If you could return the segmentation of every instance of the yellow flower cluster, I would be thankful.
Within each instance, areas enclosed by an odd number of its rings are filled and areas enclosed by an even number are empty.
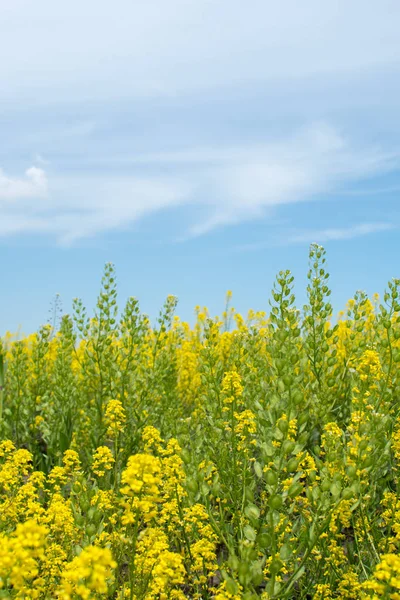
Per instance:
[[[97,448],[93,456],[92,470],[97,476],[101,477],[105,475],[107,471],[111,470],[115,460],[111,451],[107,446],[102,446]]]
[[[115,438],[118,434],[122,432],[126,422],[126,418],[125,411],[122,404],[120,400],[109,400],[105,413],[105,421],[107,425],[107,433],[110,438]]]
[[[113,571],[117,565],[112,556],[111,551],[107,548],[102,548],[94,546],[90,546],[86,548],[68,564],[65,567],[62,572],[60,587],[58,595],[65,600],[71,600],[76,597],[85,600],[95,597],[99,594],[106,595],[110,585],[113,581]]]
[[[11,536],[2,536],[0,542],[0,588],[6,588],[11,585],[22,597],[25,595],[37,597],[43,592],[45,587],[43,578],[40,575],[40,563],[44,556],[44,549],[46,537],[48,531],[46,527],[39,525],[33,520],[29,520],[22,524],[19,524]]]
[[[132,523],[142,515],[148,520],[155,516],[157,504],[160,500],[160,484],[161,464],[160,459],[149,454],[137,454],[129,458],[126,469],[123,471],[121,479],[123,486],[120,493],[129,498],[125,505],[126,511],[123,518],[123,524]]]
[[[246,316],[235,311],[229,291],[222,316],[212,317],[206,308],[197,307],[192,325],[175,317],[176,298],[169,296],[153,325],[141,311],[137,300],[129,297],[124,307],[118,309],[114,267],[106,265],[93,319],[79,300],[74,301],[72,316],[64,315],[56,332],[49,325],[22,339],[9,335],[0,341],[0,593],[1,599],[64,600],[111,598],[117,600],[275,600],[286,599],[343,600],[400,599],[400,279],[391,280],[381,298],[358,291],[335,322],[324,248],[311,245],[305,303],[301,312],[295,305],[294,276],[282,270],[274,281],[269,312],[251,310]]]
[[[376,567],[372,578],[367,581],[363,584],[363,589],[367,591],[372,596],[373,600],[376,600],[380,598],[389,598],[392,600],[400,600],[400,556],[393,554],[386,554],[381,557],[381,560]]]

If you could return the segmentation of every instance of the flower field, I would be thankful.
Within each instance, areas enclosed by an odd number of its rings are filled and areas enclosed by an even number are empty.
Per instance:
[[[74,302],[72,316],[64,315],[57,330],[48,325],[20,341],[7,334],[0,345],[0,597],[43,599],[107,598],[144,600],[215,599],[400,599],[400,280],[392,280],[380,299],[358,291],[338,318],[333,315],[324,249],[314,244],[310,249],[306,305],[299,310],[295,306],[293,275],[288,271],[278,273],[267,312],[250,312],[245,318],[230,307],[230,292],[222,318],[209,317],[207,310],[197,307],[193,326],[175,317],[176,299],[169,296],[153,327],[132,297],[118,310],[114,266],[106,265],[94,317],[88,315],[80,299]]]

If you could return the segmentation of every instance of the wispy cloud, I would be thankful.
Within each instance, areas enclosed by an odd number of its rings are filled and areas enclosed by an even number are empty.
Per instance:
[[[111,10],[109,3],[73,0],[64,5],[61,18],[58,4],[48,0],[31,3],[20,0],[2,0],[3,17],[0,26],[0,52],[9,58],[0,65],[0,89],[4,97],[19,97],[21,90],[39,93],[41,99],[80,96],[98,98],[99,94],[117,97],[129,94],[136,97],[145,94],[170,96],[190,90],[225,84],[307,77],[322,73],[333,75],[380,67],[398,61],[400,57],[400,46],[397,27],[400,11],[397,1],[371,2],[338,0],[333,3],[312,0],[302,3],[291,0],[252,0],[247,4],[237,0],[187,2],[183,0],[155,0],[139,3],[126,0],[116,0]],[[364,19],[360,28],[360,13]]]
[[[362,187],[361,189],[341,190],[340,192],[340,196],[358,197],[377,196],[383,196],[383,195],[399,193],[400,191],[400,185],[386,185],[388,186],[380,187],[372,186],[369,188]],[[334,193],[337,195],[337,192],[331,192]]]
[[[150,179],[135,177],[85,177],[75,176],[69,177],[53,176],[50,180],[48,194],[43,194],[47,189],[47,181],[45,173],[40,169],[35,168],[35,172],[29,171],[34,178],[23,185],[13,179],[13,203],[0,204],[0,237],[23,233],[44,234],[56,239],[60,244],[71,244],[79,239],[90,237],[105,231],[125,229],[144,216],[178,205],[186,200],[190,191],[183,183],[161,178]],[[35,200],[40,194],[42,197],[40,203]]]
[[[272,143],[255,147],[239,154],[233,154],[231,160],[226,160],[224,164],[211,173],[212,194],[208,209],[209,215],[200,223],[191,228],[189,235],[201,235],[219,226],[257,219],[280,205],[312,200],[329,192],[336,191],[345,184],[366,179],[380,173],[389,171],[398,166],[399,158],[396,154],[384,152],[377,148],[360,148],[354,146],[334,129],[324,124],[319,124],[302,130],[291,137]]]
[[[344,228],[329,228],[315,231],[311,231],[290,235],[286,238],[284,243],[291,244],[304,243],[310,243],[314,242],[321,243],[332,241],[348,240],[359,237],[392,230],[398,227],[392,223],[378,222],[376,223],[363,223]]]
[[[385,222],[373,222],[369,223],[361,223],[341,228],[329,228],[318,230],[308,230],[302,231],[284,230],[267,241],[244,244],[236,247],[236,252],[249,252],[258,251],[267,248],[300,244],[323,243],[334,241],[349,240],[365,236],[372,234],[385,232],[397,229],[399,226],[393,223]]]
[[[398,167],[399,151],[392,152],[382,132],[386,129],[395,140],[396,116],[399,95],[400,41],[398,34],[400,4],[394,0],[377,1],[297,2],[293,0],[251,0],[246,4],[238,0],[188,2],[184,0],[138,2],[115,0],[113,6],[93,0],[68,0],[61,13],[58,4],[50,1],[1,0],[4,16],[0,23],[0,52],[9,58],[0,63],[1,132],[8,141],[0,151],[0,165],[10,167],[0,173],[0,236],[24,233],[46,234],[65,244],[107,231],[125,229],[143,217],[180,206],[197,205],[191,221],[181,235],[183,239],[204,235],[221,227],[266,218],[284,205],[318,200]],[[9,172],[20,168],[22,156],[35,156],[35,165],[17,177]],[[382,147],[375,146],[367,140],[383,140]]]
[[[46,173],[40,168],[33,166],[26,170],[25,177],[18,178],[6,176],[4,172],[0,169],[0,201],[13,201],[28,198],[32,198],[32,199],[45,196],[48,188]]]
[[[4,236],[23,231],[50,234],[65,244],[106,231],[126,228],[143,217],[174,207],[191,204],[201,207],[202,220],[181,233],[187,237],[203,235],[216,228],[261,218],[285,204],[315,200],[349,182],[362,180],[397,167],[398,157],[377,148],[357,148],[334,129],[324,124],[318,124],[302,130],[290,137],[252,146],[193,149],[188,152],[146,156],[146,176],[107,174],[106,168],[101,174],[91,175],[48,173],[37,167],[28,168],[23,178],[12,178],[0,173],[0,198],[8,202],[0,204],[0,235]],[[160,164],[169,166],[170,175],[159,175]],[[368,226],[362,226],[357,235],[368,233]],[[338,230],[328,230],[324,235],[339,235]]]

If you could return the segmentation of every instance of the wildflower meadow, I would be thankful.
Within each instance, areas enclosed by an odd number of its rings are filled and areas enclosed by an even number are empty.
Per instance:
[[[197,307],[195,323],[189,324],[176,317],[177,298],[168,296],[157,320],[152,325],[134,297],[118,309],[116,275],[113,265],[106,264],[94,316],[89,315],[80,299],[75,300],[71,314],[63,316],[58,326],[47,325],[21,340],[9,333],[0,341],[0,598],[33,599],[222,600],[291,599],[400,599],[400,279],[392,279],[380,297],[357,292],[340,315],[334,314],[324,248],[314,244],[310,247],[306,305],[296,309],[293,275],[287,270],[277,274],[268,309],[243,316],[232,309],[230,291],[222,317],[211,318],[206,308]]]

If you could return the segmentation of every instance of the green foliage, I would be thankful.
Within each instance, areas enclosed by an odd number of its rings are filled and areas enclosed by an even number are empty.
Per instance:
[[[52,480],[69,449],[77,452],[82,467],[77,476],[60,490],[72,508],[75,525],[81,533],[76,548],[107,542],[117,563],[116,582],[110,597],[162,598],[150,591],[152,574],[143,575],[142,584],[134,573],[145,532],[158,525],[160,539],[168,538],[169,547],[184,562],[185,580],[164,597],[276,599],[303,598],[367,598],[374,587],[373,571],[384,553],[396,554],[400,543],[400,506],[399,489],[400,443],[399,401],[400,395],[400,280],[391,280],[381,302],[358,290],[334,325],[325,252],[319,245],[310,247],[306,306],[296,310],[293,275],[281,270],[273,285],[269,314],[251,311],[246,320],[231,307],[229,293],[223,318],[211,318],[206,309],[197,309],[197,320],[192,327],[175,316],[177,299],[169,295],[153,327],[135,299],[130,297],[122,311],[118,310],[115,268],[107,263],[93,318],[89,317],[81,299],[74,300],[72,316],[64,315],[56,329],[48,324],[33,335],[18,341],[7,335],[0,347],[0,428],[2,438],[30,451],[35,467]],[[127,503],[122,486],[132,458],[148,455],[153,457],[163,501],[154,509],[149,500],[148,516],[126,518]],[[188,511],[200,504],[205,511],[212,533],[207,535],[215,568],[202,566],[202,577],[196,572],[195,544],[205,538],[187,519]],[[98,507],[93,499],[99,491],[112,494],[112,508]],[[108,453],[110,458],[103,474],[92,466]],[[181,450],[174,452],[164,445],[176,438]],[[165,442],[148,442],[148,436],[160,436]]]

